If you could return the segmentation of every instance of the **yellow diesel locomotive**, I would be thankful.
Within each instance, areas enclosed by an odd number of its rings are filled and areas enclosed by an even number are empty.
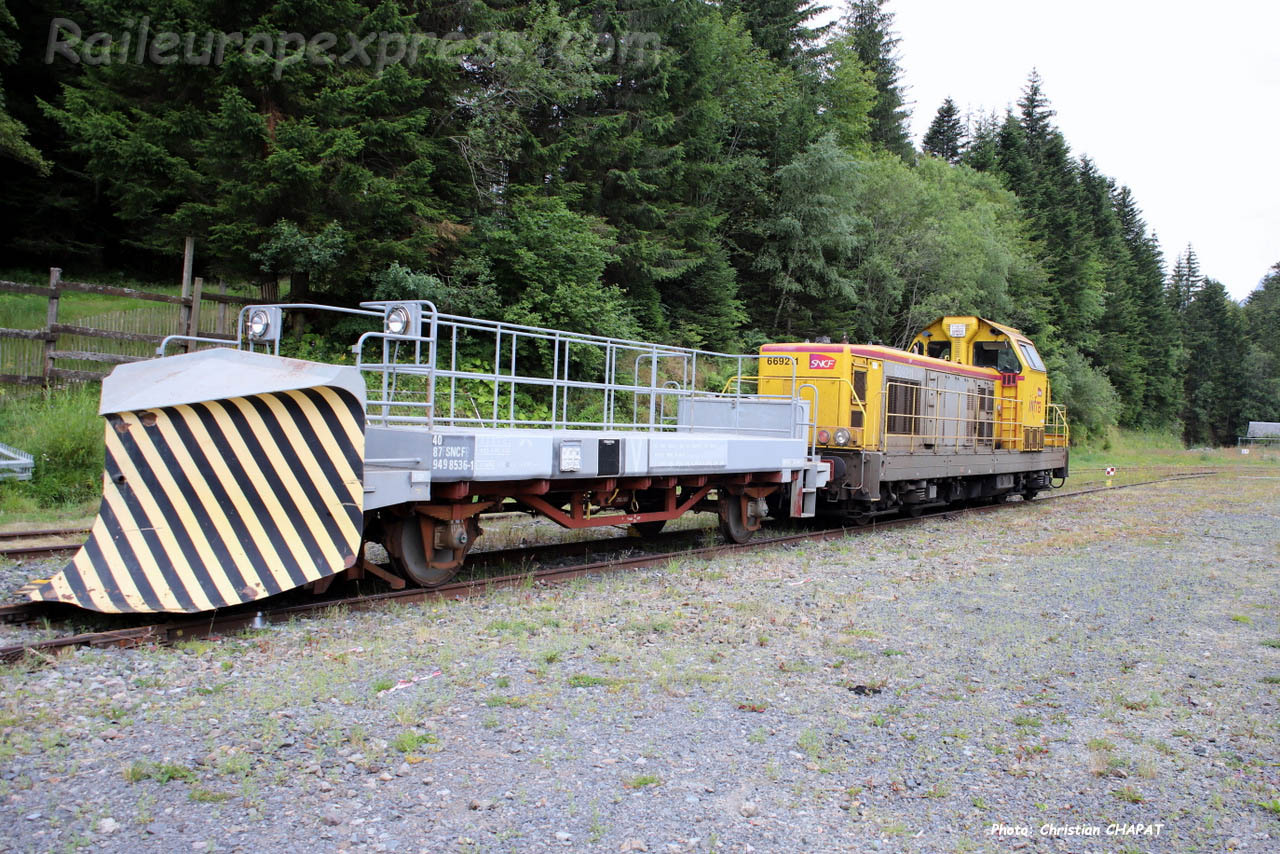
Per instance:
[[[819,512],[864,522],[881,515],[905,511],[912,514],[950,503],[971,500],[1002,501],[1017,493],[1028,500],[1068,473],[1068,432],[1065,409],[1052,403],[1046,368],[1033,343],[1018,330],[975,316],[945,316],[920,331],[908,349],[844,343],[776,343],[761,347],[759,391],[762,395],[806,395],[813,403],[812,442],[832,470],[819,495]]]

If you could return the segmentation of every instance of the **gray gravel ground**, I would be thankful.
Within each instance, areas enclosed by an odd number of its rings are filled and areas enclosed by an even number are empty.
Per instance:
[[[1280,478],[1220,478],[1167,484],[976,515],[934,519],[912,529],[588,580],[570,586],[505,592],[471,601],[359,615],[337,614],[231,638],[160,649],[73,652],[34,670],[0,669],[0,851],[191,851],[977,851],[1152,852],[1280,850],[1280,595]]]

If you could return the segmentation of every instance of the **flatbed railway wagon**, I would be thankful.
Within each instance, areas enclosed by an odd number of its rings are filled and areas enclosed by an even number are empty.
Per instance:
[[[520,507],[569,528],[626,524],[648,534],[687,512],[712,511],[729,539],[746,541],[773,507],[792,517],[813,517],[831,469],[814,447],[820,388],[801,380],[775,394],[717,390],[729,376],[756,374],[761,356],[724,354],[442,314],[429,302],[365,302],[358,310],[295,304],[251,306],[241,311],[239,347],[219,347],[118,366],[103,382],[100,411],[106,420],[103,501],[86,543],[60,572],[27,585],[28,597],[106,612],[201,612],[247,603],[303,586],[322,593],[337,577],[371,574],[397,584],[439,585],[454,575],[477,540],[483,515]],[[288,312],[336,312],[369,324],[342,365],[280,357],[280,334]],[[160,346],[188,348],[220,343],[175,335]],[[383,544],[391,563],[375,565],[365,553],[369,542]]]

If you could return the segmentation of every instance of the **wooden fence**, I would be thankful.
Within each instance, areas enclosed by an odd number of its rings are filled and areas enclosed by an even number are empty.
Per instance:
[[[167,335],[180,334],[235,341],[236,337],[228,327],[234,325],[234,320],[228,321],[229,308],[258,302],[253,298],[205,292],[201,278],[194,278],[188,295],[176,296],[121,287],[62,280],[60,268],[51,268],[48,287],[0,280],[0,292],[45,296],[48,302],[45,328],[39,329],[0,329],[0,339],[16,339],[42,343],[42,349],[31,354],[36,358],[5,366],[18,369],[11,373],[0,373],[0,383],[47,384],[56,380],[84,381],[101,379],[106,374],[101,371],[56,366],[55,362],[72,363],[82,366],[86,363],[111,365],[143,360],[152,356],[155,348]],[[149,312],[147,320],[137,324],[128,318],[133,312],[111,312],[93,319],[95,326],[59,323],[60,296],[68,292],[114,296],[167,305],[171,310],[168,314]],[[215,303],[217,311],[202,315],[201,305],[206,302]]]

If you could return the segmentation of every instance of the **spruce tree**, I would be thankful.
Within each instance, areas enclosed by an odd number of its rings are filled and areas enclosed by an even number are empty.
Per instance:
[[[1177,258],[1167,286],[1167,298],[1174,311],[1180,313],[1185,312],[1203,284],[1204,278],[1201,273],[1199,263],[1193,246],[1189,243],[1183,253]]]
[[[944,100],[924,137],[922,146],[924,151],[954,164],[960,162],[965,148],[965,129],[954,101],[948,96]]]
[[[764,50],[772,60],[799,68],[807,67],[816,43],[831,27],[830,23],[814,27],[809,25],[813,20],[828,11],[828,7],[811,0],[725,0],[724,7],[729,13],[740,15],[751,34],[753,42]]]
[[[0,158],[10,158],[43,175],[47,175],[50,170],[50,165],[28,139],[29,132],[26,126],[9,114],[7,106],[3,81],[0,78]],[[17,22],[6,7],[4,0],[0,0],[0,65],[9,65],[15,61],[19,50],[19,44],[7,34],[6,30],[17,30]]]
[[[1114,192],[1114,207],[1120,224],[1121,234],[1129,254],[1128,282],[1134,325],[1125,336],[1129,343],[1143,358],[1142,398],[1137,401],[1126,401],[1126,423],[1130,426],[1160,428],[1169,425],[1177,418],[1181,404],[1181,378],[1185,369],[1186,353],[1182,346],[1179,325],[1164,296],[1164,274],[1163,257],[1158,242],[1148,229],[1131,191],[1125,186]]]
[[[1221,282],[1204,277],[1183,314],[1185,335],[1190,361],[1184,383],[1184,439],[1188,445],[1220,445],[1232,443],[1241,429],[1241,405],[1240,371],[1247,355],[1247,341],[1244,314],[1240,306],[1232,301]]]
[[[909,161],[914,157],[907,126],[909,112],[906,108],[896,50],[899,40],[892,31],[893,14],[884,8],[886,0],[854,0],[842,25],[842,29],[852,35],[853,43],[860,62],[872,72],[878,96],[870,114],[871,122],[870,137],[874,146]]]

